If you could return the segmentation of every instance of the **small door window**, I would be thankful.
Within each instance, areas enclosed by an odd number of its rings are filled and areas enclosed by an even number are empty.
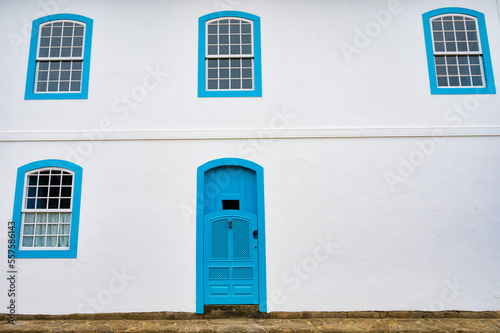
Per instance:
[[[238,210],[240,209],[239,200],[222,200],[222,204],[223,210]]]

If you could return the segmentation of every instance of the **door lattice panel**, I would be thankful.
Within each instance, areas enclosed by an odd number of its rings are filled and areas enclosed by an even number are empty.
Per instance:
[[[214,279],[223,280],[229,280],[229,267],[209,267],[209,279],[214,280]]]
[[[233,274],[232,278],[235,279],[253,279],[253,267],[233,267]]]
[[[212,259],[228,259],[228,224],[227,219],[220,219],[212,222]]]
[[[233,257],[238,259],[249,258],[250,256],[249,222],[245,220],[235,218],[233,221]]]

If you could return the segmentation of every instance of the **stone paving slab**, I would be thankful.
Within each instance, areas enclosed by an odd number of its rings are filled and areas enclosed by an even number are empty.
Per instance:
[[[224,332],[336,332],[387,332],[446,333],[450,332],[459,333],[500,333],[500,319],[442,318],[427,319],[423,318],[382,318],[378,319],[372,318],[320,318],[298,319],[263,319],[241,318],[231,318],[229,319],[176,320],[18,320],[15,325],[4,322],[0,324],[0,332],[92,332],[104,333],[125,332],[197,332],[201,333]]]

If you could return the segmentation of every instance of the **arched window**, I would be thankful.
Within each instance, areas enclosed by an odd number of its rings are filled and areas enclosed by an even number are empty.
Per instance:
[[[17,258],[55,258],[59,257],[68,258],[76,257],[81,189],[81,168],[73,163],[57,160],[45,160],[28,164],[18,169],[18,174],[13,221],[16,225]]]
[[[483,13],[461,8],[444,8],[431,11],[423,15],[431,89],[432,94],[495,93],[495,89],[484,17]]]
[[[260,20],[257,16],[240,12],[229,11],[209,14],[200,18],[199,23],[200,27],[199,58],[199,76],[198,97],[228,97],[261,96],[260,27]]]
[[[58,14],[44,17],[34,21],[32,29],[29,63],[25,99],[85,99],[88,95],[88,84],[92,27],[92,20],[82,16],[67,14]]]

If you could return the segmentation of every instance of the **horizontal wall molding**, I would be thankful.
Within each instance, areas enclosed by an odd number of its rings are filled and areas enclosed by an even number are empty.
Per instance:
[[[488,127],[477,126],[479,127],[418,127],[404,128],[400,127],[376,128],[333,128],[273,129],[269,128],[257,129],[228,130],[224,129],[216,130],[168,130],[102,131],[98,130],[80,131],[26,132],[6,131],[0,132],[0,142],[32,142],[55,141],[126,141],[149,140],[219,140],[242,139],[310,139],[333,138],[393,138],[416,137],[469,137],[500,136],[500,126]]]

